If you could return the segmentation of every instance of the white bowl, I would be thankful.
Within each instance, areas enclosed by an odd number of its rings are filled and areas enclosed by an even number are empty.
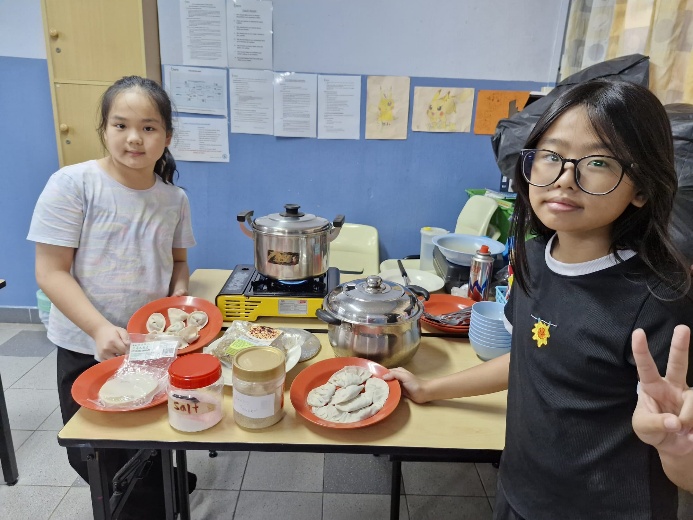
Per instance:
[[[470,336],[469,340],[472,347],[475,352],[479,358],[485,361],[498,357],[510,352],[510,347],[504,348],[495,348],[489,347],[481,343],[474,339]]]
[[[465,266],[470,266],[472,258],[481,247],[483,245],[488,245],[490,254],[495,256],[504,252],[505,245],[487,237],[453,233],[453,234],[440,235],[433,237],[433,242],[450,262]]]
[[[408,269],[405,267],[407,273],[410,280],[410,285],[414,285],[419,286],[431,292],[439,290],[443,287],[444,281],[441,277],[429,272],[416,269]],[[379,275],[382,279],[401,284],[405,284],[399,269],[383,270]]]

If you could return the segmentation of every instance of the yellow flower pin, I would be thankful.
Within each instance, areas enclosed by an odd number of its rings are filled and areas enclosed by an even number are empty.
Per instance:
[[[533,335],[532,339],[536,341],[539,348],[547,344],[550,336],[549,325],[539,320],[534,326],[532,330]]]

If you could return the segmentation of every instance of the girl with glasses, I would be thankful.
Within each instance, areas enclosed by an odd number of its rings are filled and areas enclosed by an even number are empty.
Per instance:
[[[512,259],[516,285],[504,310],[512,336],[511,353],[459,373],[433,380],[422,380],[401,368],[392,369],[390,378],[400,379],[406,395],[416,402],[477,395],[508,389],[506,444],[501,461],[494,519],[677,519],[677,485],[693,490],[693,389],[693,370],[690,329],[693,325],[693,299],[689,267],[670,240],[668,227],[677,185],[670,123],[660,101],[645,88],[629,83],[595,80],[578,85],[558,97],[536,124],[519,159],[515,177],[517,199],[511,233],[516,244]]]

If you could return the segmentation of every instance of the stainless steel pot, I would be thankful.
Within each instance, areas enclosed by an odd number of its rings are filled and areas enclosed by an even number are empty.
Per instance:
[[[300,212],[300,206],[295,204],[285,204],[285,212],[273,214],[252,220],[253,211],[240,212],[237,217],[241,230],[254,240],[254,264],[257,271],[268,277],[279,280],[301,280],[319,276],[326,272],[329,266],[329,243],[337,237],[344,222],[344,215],[338,215],[332,223],[323,218]],[[246,221],[251,229],[246,228]]]
[[[406,364],[416,354],[421,338],[420,318],[424,309],[419,297],[429,299],[429,292],[419,286],[407,286],[383,280],[380,276],[372,275],[367,278],[341,284],[328,294],[323,301],[323,308],[316,312],[317,317],[328,324],[328,339],[337,357],[354,356],[369,359],[389,368]]]

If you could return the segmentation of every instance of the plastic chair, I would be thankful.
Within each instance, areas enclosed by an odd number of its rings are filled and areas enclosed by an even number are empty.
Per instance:
[[[345,223],[336,239],[330,243],[329,264],[339,269],[342,274],[361,274],[365,276],[379,273],[379,249],[378,232],[376,228],[368,225]]]
[[[500,231],[490,224],[491,219],[498,207],[497,202],[492,198],[481,195],[472,195],[464,206],[458,218],[454,233],[458,233],[479,236],[487,236],[492,239],[497,240],[500,235]]]

